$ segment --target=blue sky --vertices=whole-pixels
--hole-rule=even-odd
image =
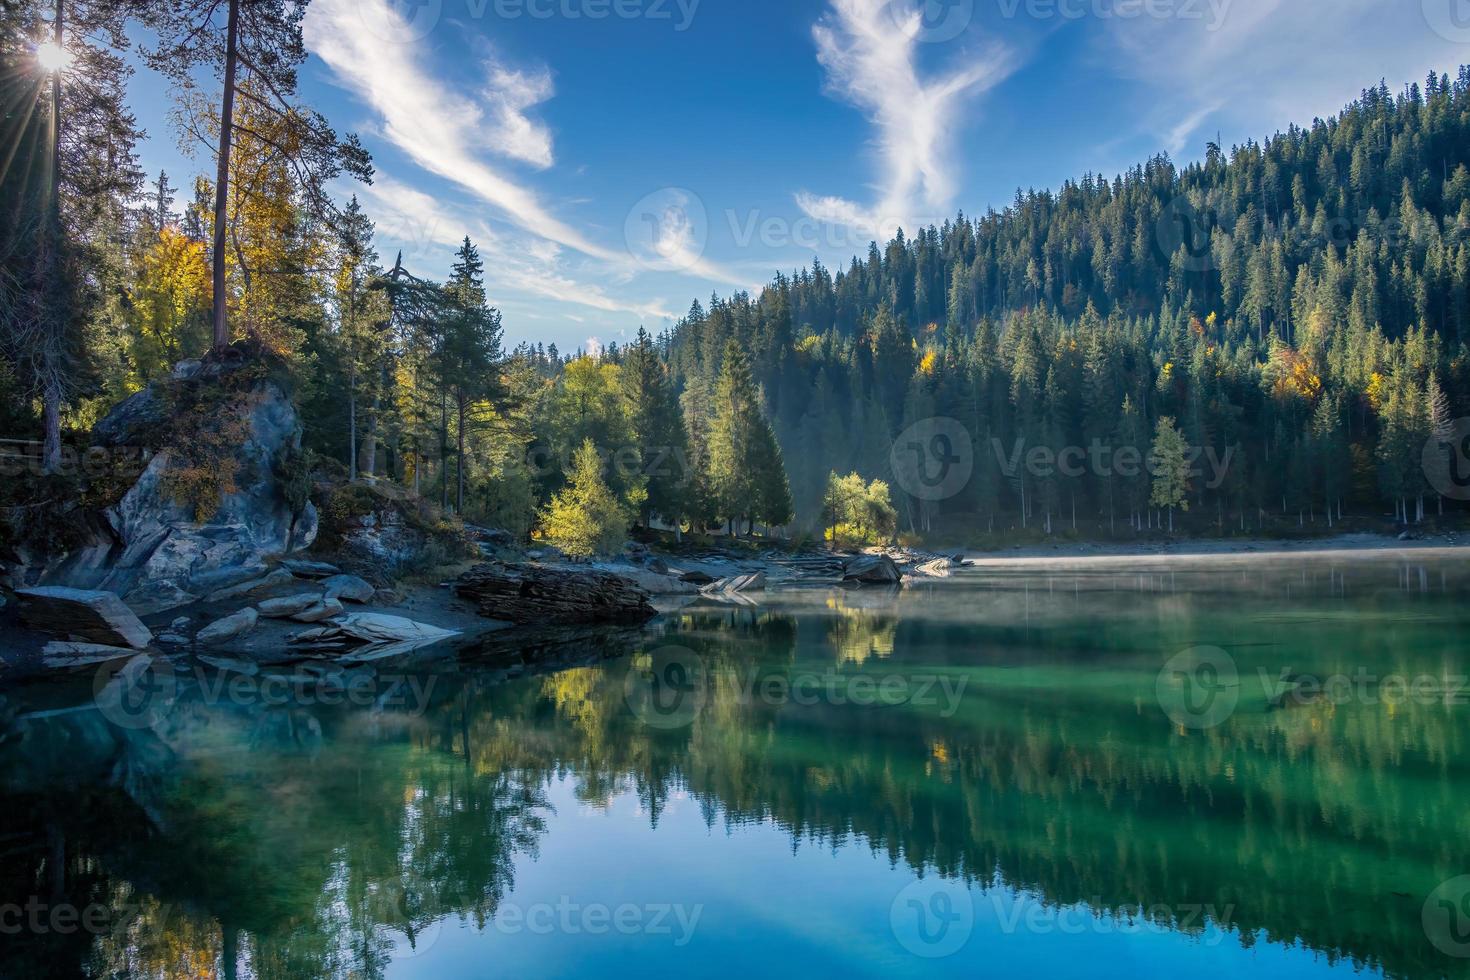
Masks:
[[[1161,150],[1181,162],[1196,159],[1218,132],[1227,145],[1329,114],[1381,77],[1394,89],[1470,61],[1470,0],[311,0],[305,31],[311,59],[302,76],[302,95],[344,131],[357,131],[377,159],[375,186],[351,185],[377,223],[385,260],[401,247],[413,272],[443,278],[454,245],[468,233],[483,249],[492,301],[504,311],[508,339],[554,342],[564,350],[625,340],[642,324],[657,332],[700,298],[758,285],[819,257],[833,268],[895,229],[1006,205],[1019,187],[1050,187],[1089,171],[1110,175]],[[134,82],[133,102],[152,137],[142,153],[149,169],[164,167],[185,187],[204,162],[181,158],[167,121],[168,99],[159,80],[143,71]]]

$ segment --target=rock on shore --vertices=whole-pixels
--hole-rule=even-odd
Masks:
[[[651,619],[658,614],[649,601],[650,594],[626,579],[611,573],[590,570],[554,569],[532,565],[516,566],[493,562],[477,566],[464,574],[454,586],[457,596],[474,603],[483,617],[521,624],[640,623]]]

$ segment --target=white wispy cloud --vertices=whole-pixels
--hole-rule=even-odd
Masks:
[[[876,202],[864,205],[840,197],[802,192],[796,196],[799,208],[816,220],[858,228],[884,238],[899,225],[943,213],[953,203],[958,185],[952,153],[957,114],[968,100],[1000,83],[1015,67],[1008,50],[994,45],[982,51],[962,50],[963,66],[927,78],[919,63],[922,35],[919,8],[895,18],[895,0],[831,0],[830,9],[812,30],[820,63],[826,71],[829,91],[863,111],[875,129],[874,140],[883,169]]]
[[[1205,141],[1188,142],[1207,123],[1231,131],[1226,140],[1261,136],[1294,122],[1302,125],[1337,112],[1364,87],[1385,78],[1392,90],[1411,80],[1421,81],[1430,68],[1453,73],[1460,62],[1470,60],[1470,49],[1433,30],[1429,14],[1435,2],[1448,9],[1457,0],[1243,0],[1211,0],[1207,5],[1175,5],[1170,16],[1141,16],[1103,20],[1095,37],[1098,62],[1118,77],[1141,83],[1139,127],[1173,155],[1202,156]]]
[[[553,247],[549,252],[542,241],[498,233],[482,220],[466,219],[463,213],[381,171],[371,186],[357,189],[377,224],[380,238],[404,248],[405,262],[415,274],[428,275],[423,266],[442,266],[467,235],[473,239],[490,269],[487,286],[495,303],[502,304],[504,295],[512,293],[541,298],[609,313],[627,313],[651,322],[678,317],[659,300],[639,301],[614,297],[597,285],[576,280],[560,268],[561,256]],[[385,261],[392,263],[393,255],[384,255]]]
[[[550,132],[524,115],[526,109],[550,96],[550,78],[518,73],[501,66],[487,65],[486,89],[478,100],[424,70],[409,43],[385,43],[381,25],[402,26],[404,38],[411,34],[400,13],[384,0],[316,0],[309,8],[303,28],[308,48],[325,62],[339,82],[379,113],[382,135],[425,170],[465,188],[520,228],[592,257],[622,263],[627,257],[596,243],[552,214],[532,190],[514,181],[484,159],[487,150],[543,166],[550,165],[552,157]]]
[[[492,69],[490,84],[484,91],[484,99],[492,110],[490,117],[492,124],[486,133],[485,146],[544,169],[553,165],[554,159],[551,134],[545,125],[528,117],[525,111],[550,99],[554,91],[550,71],[529,72],[513,71],[497,66]]]

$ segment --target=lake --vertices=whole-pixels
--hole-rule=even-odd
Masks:
[[[1102,560],[977,568],[899,592],[775,591],[751,605],[696,604],[664,616],[649,629],[505,640],[454,656],[353,668],[161,661],[4,689],[0,728],[0,976],[295,977],[878,976],[1470,976],[1470,565],[1461,553]]]

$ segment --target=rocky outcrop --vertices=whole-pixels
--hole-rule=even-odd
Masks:
[[[318,518],[292,470],[299,460],[301,427],[281,366],[257,346],[244,343],[199,362],[183,363],[172,378],[152,385],[118,405],[93,430],[93,445],[149,461],[116,502],[104,509],[86,543],[42,568],[22,569],[19,578],[114,593],[143,615],[174,608],[264,576],[271,561],[313,543]],[[212,490],[190,493],[214,481]]]
[[[843,574],[844,583],[856,585],[874,585],[887,586],[900,585],[902,581],[902,574],[896,563],[886,555],[865,555],[853,559],[846,564]]]
[[[71,638],[93,644],[114,647],[146,648],[152,640],[152,633],[114,593],[57,587],[43,587],[18,591],[21,618],[27,626],[47,634]]]
[[[522,624],[642,623],[658,615],[649,602],[649,593],[620,576],[606,572],[486,563],[466,572],[455,585],[456,594],[475,604],[479,614],[487,618]]]

